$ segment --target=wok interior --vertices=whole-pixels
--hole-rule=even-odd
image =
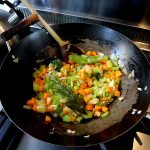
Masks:
[[[144,114],[148,107],[149,99],[149,91],[144,91],[139,94],[138,102],[134,106],[134,108],[142,110],[142,114],[134,116],[129,112],[120,123],[116,124],[105,130],[97,134],[90,137],[90,139],[84,139],[83,136],[73,136],[53,134],[49,134],[50,130],[48,126],[39,121],[39,119],[31,112],[22,108],[28,98],[29,99],[32,95],[32,74],[33,70],[32,65],[37,57],[36,56],[48,46],[50,46],[57,49],[57,54],[60,55],[57,43],[48,35],[42,30],[40,30],[28,36],[24,39],[9,53],[4,62],[2,66],[0,75],[1,77],[1,93],[0,93],[2,104],[5,110],[8,115],[17,126],[24,131],[32,136],[47,142],[60,145],[73,145],[77,146],[94,144],[107,141],[114,138],[128,130],[139,121]],[[150,75],[149,66],[146,60],[141,51],[122,35],[107,28],[99,26],[83,24],[66,24],[62,25],[58,25],[54,26],[55,31],[65,40],[70,40],[74,43],[82,43],[81,39],[89,39],[100,44],[101,50],[104,50],[104,53],[110,56],[113,53],[119,56],[120,59],[124,60],[126,68],[130,70],[135,70],[136,77],[140,80],[140,87],[148,86],[150,82],[147,77]],[[14,62],[11,55],[15,55],[19,59],[19,63]]]

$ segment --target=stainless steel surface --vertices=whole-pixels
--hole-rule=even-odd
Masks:
[[[124,24],[146,29],[150,30],[150,18],[149,20],[150,13],[149,8],[150,10],[150,0],[114,0],[105,1],[103,0],[92,0],[94,1],[88,0],[37,0],[29,0],[34,6],[37,10],[38,9],[50,12],[58,12],[63,14],[75,16],[97,20],[107,21],[115,23]]]
[[[8,22],[9,13],[8,12],[4,10],[0,10],[0,33],[1,33],[9,29],[11,26]],[[2,49],[2,46],[6,44],[8,49],[8,51],[10,51],[12,46],[13,46],[16,41],[16,38],[13,38],[5,42],[0,36],[0,46]]]

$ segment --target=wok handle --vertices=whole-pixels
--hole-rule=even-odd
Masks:
[[[22,21],[18,24],[6,31],[2,33],[1,32],[1,37],[6,41],[8,41],[10,39],[20,31],[26,27],[27,27],[37,22],[38,22],[38,15],[34,13],[32,14],[27,18]]]

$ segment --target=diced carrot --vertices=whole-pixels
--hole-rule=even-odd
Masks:
[[[45,120],[45,122],[49,124],[49,122],[50,124],[52,120],[50,116],[46,115]]]
[[[35,103],[35,98],[31,98],[31,99],[27,101],[27,105],[32,106],[33,107]]]
[[[98,54],[94,51],[92,51],[91,54],[92,56],[96,56]]]
[[[66,114],[70,113],[70,110],[65,107],[63,109],[63,113]]]
[[[110,78],[111,79],[115,79],[116,77],[116,75],[114,71],[111,71],[109,79]]]
[[[55,110],[54,111],[54,106],[51,105],[47,107],[47,112],[49,112],[53,113]]]
[[[67,70],[71,69],[70,68],[70,64],[66,64],[62,67],[65,68]]]
[[[52,101],[51,97],[47,97],[46,100],[46,104],[47,106],[51,104],[52,102]]]
[[[41,78],[42,77],[42,73],[41,71],[38,75],[37,73],[37,77]]]
[[[43,75],[47,73],[47,69],[45,67],[42,71],[42,73]]]
[[[91,93],[91,89],[90,88],[86,88],[85,90],[84,88],[84,93],[86,94],[90,94]]]
[[[41,83],[39,87],[39,92],[42,92],[43,90],[43,85]]]
[[[71,64],[75,64],[75,62],[69,60],[68,63]]]
[[[115,85],[115,89],[118,90],[119,86],[120,85]]]
[[[91,51],[87,51],[89,52],[86,52],[86,55],[91,56]]]
[[[120,95],[120,91],[116,90],[115,92],[114,90],[114,96],[119,97]]]
[[[108,86],[106,89],[106,90],[108,93],[112,93],[113,89],[112,87]]]
[[[80,78],[83,80],[87,79],[86,78],[85,71],[82,71],[80,74]]]
[[[87,78],[86,80],[89,87],[90,87],[94,84],[93,83],[91,78]]]
[[[100,99],[103,101],[105,101],[109,99],[108,97],[104,97]]]
[[[41,79],[37,77],[36,79],[35,77],[35,83],[40,84],[41,80],[40,82]]]
[[[76,121],[76,117],[72,115],[71,118],[71,122],[75,122]]]
[[[106,78],[110,78],[110,74],[105,74],[104,77]]]
[[[122,76],[123,75],[121,71],[117,70],[119,71],[116,71],[116,77],[118,78]]]
[[[108,108],[104,106],[102,106],[102,110],[103,112],[107,112],[108,110]]]
[[[108,70],[108,68],[107,64],[104,64],[102,68],[104,70]]]
[[[81,90],[82,89],[87,88],[87,84],[85,83],[81,84],[80,85]]]
[[[34,107],[33,105],[32,109],[35,113],[36,111],[37,113],[37,107],[34,103]]]
[[[89,95],[85,95],[87,96],[84,96],[84,100],[86,104],[90,99],[90,96]]]
[[[46,91],[43,95],[43,99],[46,100],[48,96],[49,98],[50,94],[47,92]]]
[[[74,89],[74,93],[77,94],[78,94],[78,89]]]
[[[97,111],[101,111],[102,107],[102,106],[95,105],[94,110],[93,108],[94,112]]]
[[[45,80],[43,80],[45,79],[41,80],[41,84],[45,85],[43,84],[45,84]]]
[[[106,64],[106,61],[104,60],[100,60],[100,62],[98,63],[102,64]]]
[[[88,111],[93,110],[94,105],[92,104],[88,104],[85,106],[85,110],[90,110]]]
[[[63,103],[61,103],[60,106],[60,108],[63,108],[65,104]]]
[[[79,89],[78,92],[80,95],[86,95],[84,90],[83,89]]]

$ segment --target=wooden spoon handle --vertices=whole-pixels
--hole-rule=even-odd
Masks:
[[[38,16],[39,21],[41,24],[50,34],[58,43],[61,47],[62,46],[68,44],[68,42],[67,41],[63,41],[57,34],[49,25],[38,13],[27,0],[21,0],[25,6],[29,9],[31,13],[36,13]]]
[[[20,31],[26,27],[27,27],[37,22],[38,22],[38,18],[37,14],[33,13],[33,14],[29,16],[29,17],[25,19],[15,26],[6,31],[1,34],[1,37],[6,41],[8,41],[10,39]]]

